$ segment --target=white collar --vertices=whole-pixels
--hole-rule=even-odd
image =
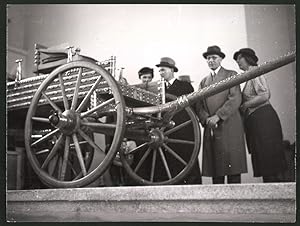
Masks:
[[[220,65],[218,68],[214,70],[210,70],[212,75],[214,72],[215,74],[219,74],[218,73],[221,67]]]
[[[172,79],[167,82],[171,85],[172,85],[176,79],[174,76]]]

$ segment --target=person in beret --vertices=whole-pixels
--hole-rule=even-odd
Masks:
[[[139,78],[142,82],[143,83],[147,83],[151,82],[154,76],[154,73],[152,68],[146,67],[141,68],[138,72]]]
[[[225,176],[227,176],[227,183],[241,183],[241,173],[247,173],[246,153],[242,120],[239,110],[242,101],[240,86],[236,86],[222,92],[206,98],[198,102],[197,103],[197,112],[201,123],[204,128],[203,143],[202,175],[205,176],[212,177],[213,184],[223,184],[225,181]],[[234,71],[226,69],[221,66],[222,61],[225,57],[225,55],[218,46],[209,46],[203,56],[206,60],[211,73],[203,79],[198,88],[201,89],[225,79],[238,73]]]
[[[144,89],[153,93],[158,94],[159,92],[159,83],[156,81],[152,81],[154,77],[154,72],[153,68],[147,67],[142,67],[138,72],[139,79],[141,80],[141,83],[135,84],[134,86],[139,88]]]
[[[254,177],[263,177],[263,182],[281,182],[281,175],[287,166],[285,161],[282,130],[280,121],[276,112],[269,101],[270,97],[270,91],[268,87],[267,82],[263,75],[246,82],[242,92],[242,104],[240,108],[244,118],[245,130],[247,144],[248,150],[251,155],[252,164],[254,173]],[[251,70],[257,66],[258,58],[254,50],[250,48],[243,48],[234,53],[233,58],[237,63],[240,69],[244,71]]]

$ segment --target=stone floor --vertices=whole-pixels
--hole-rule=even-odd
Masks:
[[[117,222],[140,221],[191,222],[295,222],[296,216],[296,183],[282,183],[280,184],[246,184],[224,185],[192,185],[158,186],[118,187],[63,189],[54,189],[15,191],[7,191],[7,220],[13,222],[70,222]]]

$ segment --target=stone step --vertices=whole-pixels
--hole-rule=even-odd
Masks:
[[[180,185],[158,186],[112,187],[90,188],[60,189],[26,190],[7,191],[7,220],[19,222],[26,221],[68,222],[73,221],[81,222],[96,221],[165,221],[180,222],[184,221],[195,222],[211,221],[240,222],[295,222],[296,218],[296,183],[283,183],[257,184],[210,185]]]

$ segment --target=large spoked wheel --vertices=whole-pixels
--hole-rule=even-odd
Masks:
[[[191,171],[196,161],[198,161],[198,157],[200,146],[200,128],[198,120],[195,114],[191,108],[188,107],[174,115],[170,124],[175,124],[174,128],[165,129],[165,127],[148,129],[149,141],[145,142],[139,140],[135,140],[137,147],[125,153],[124,151],[120,151],[121,160],[124,167],[129,175],[136,183],[146,185],[164,185],[181,183]],[[134,154],[134,160],[132,164],[128,159],[126,155],[131,155]]]
[[[87,185],[95,180],[105,172],[114,158],[121,144],[123,138],[125,127],[125,105],[124,100],[118,85],[112,76],[105,70],[101,67],[92,63],[81,61],[75,61],[62,66],[54,70],[42,83],[34,95],[27,114],[25,126],[25,145],[28,158],[33,169],[38,176],[47,186],[54,187],[82,187]],[[97,112],[101,111],[103,117],[107,111],[102,109],[110,109],[109,113],[117,116],[113,123],[104,123],[101,117],[97,117]],[[99,89],[104,90],[106,99],[101,103],[94,106],[91,104],[92,98],[97,93]],[[105,150],[104,142],[99,141],[99,133],[105,134],[109,133],[112,138],[112,141],[109,149]],[[94,155],[94,151],[100,157],[95,169],[90,169],[92,159]],[[97,132],[97,140],[95,133]]]

